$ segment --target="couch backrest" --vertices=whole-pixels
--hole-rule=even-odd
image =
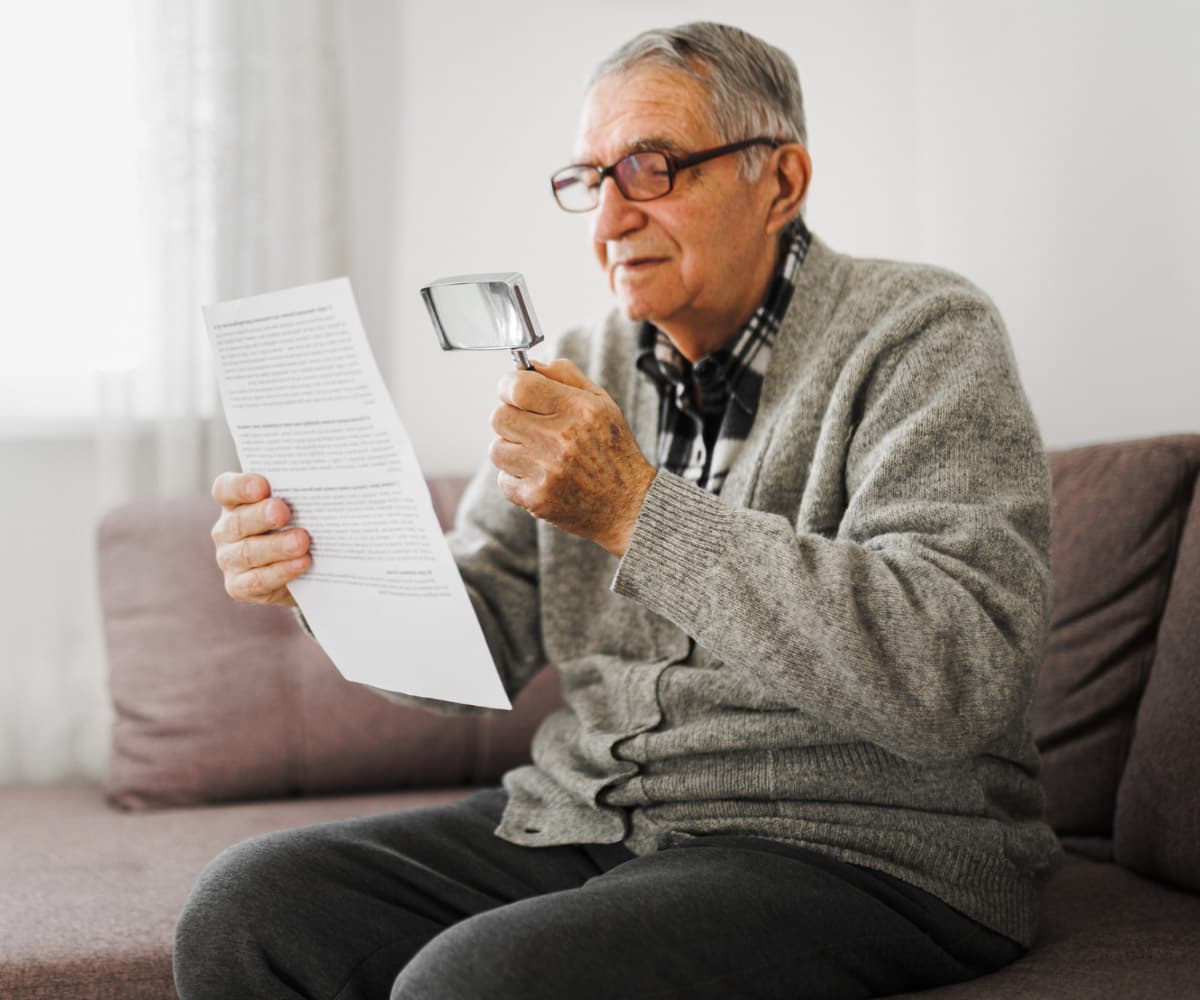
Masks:
[[[1192,763],[1184,764],[1179,758],[1163,759],[1164,740],[1176,746],[1185,762],[1190,748],[1177,745],[1189,726],[1193,744],[1199,739],[1200,703],[1192,692],[1199,690],[1200,621],[1197,621],[1195,591],[1188,591],[1200,573],[1200,515],[1197,514],[1197,474],[1200,473],[1200,434],[1099,445],[1051,454],[1054,492],[1053,553],[1056,598],[1047,653],[1039,675],[1034,715],[1049,817],[1060,836],[1112,838],[1115,834],[1121,860],[1149,872],[1157,862],[1148,860],[1160,847],[1152,803],[1171,799],[1194,818],[1200,805],[1200,782],[1181,780],[1195,774],[1195,749],[1190,749]],[[1200,840],[1200,823],[1183,824]],[[1192,846],[1189,856],[1195,864],[1200,851]],[[1174,714],[1164,715],[1163,702]]]

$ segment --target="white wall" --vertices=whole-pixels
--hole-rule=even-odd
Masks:
[[[943,1],[919,4],[914,22],[924,52],[938,57],[919,61],[917,100],[921,111],[920,178],[920,234],[912,253],[961,269],[988,290],[1001,306],[1015,343],[1025,382],[1049,442],[1059,444],[1176,430],[1200,431],[1200,303],[1195,276],[1200,267],[1200,136],[1195,127],[1200,90],[1200,5],[1183,3],[992,3],[976,6]]]
[[[590,256],[585,221],[559,213],[549,197],[547,175],[569,157],[584,82],[591,66],[638,29],[702,17],[736,23],[785,48],[797,60],[806,96],[815,173],[807,219],[825,240],[843,252],[929,261],[964,272],[994,296],[1006,318],[1027,389],[1050,446],[1200,428],[1200,309],[1190,287],[1200,264],[1200,136],[1193,126],[1200,90],[1200,6],[1185,2],[1125,4],[1015,0],[873,0],[851,3],[647,0],[571,6],[535,0],[393,4],[384,0],[346,0],[351,41],[358,39],[358,58],[350,73],[352,180],[356,179],[352,272],[374,340],[384,349],[394,397],[428,472],[469,469],[484,458],[494,383],[508,358],[440,354],[419,301],[418,286],[435,276],[479,270],[523,270],[548,333],[600,314],[609,299]]]

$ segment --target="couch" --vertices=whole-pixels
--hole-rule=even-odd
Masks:
[[[225,596],[207,534],[217,510],[207,498],[132,503],[108,514],[98,531],[100,590],[115,718],[110,766],[105,782],[0,787],[0,998],[162,1000],[172,997],[171,946],[174,921],[200,868],[224,847],[257,832],[451,800],[524,760],[537,721],[560,701],[552,667],[542,672],[510,713],[440,717],[397,705],[343,679],[285,609],[244,607]],[[1200,434],[1075,448],[1052,455],[1056,608],[1031,720],[1042,755],[1048,815],[1063,845],[1063,860],[1044,886],[1040,941],[1028,956],[991,977],[919,994],[931,998],[1200,998],[1200,489]],[[440,521],[448,524],[463,481],[442,479],[429,484]]]

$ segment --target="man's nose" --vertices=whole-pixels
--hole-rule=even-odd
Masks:
[[[599,186],[597,205],[592,214],[592,235],[596,242],[607,242],[621,237],[639,228],[645,222],[645,215],[636,202],[632,202],[623,195],[612,177],[605,177]]]

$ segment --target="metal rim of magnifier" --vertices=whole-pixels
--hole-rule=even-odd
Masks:
[[[534,365],[528,360],[527,350],[544,340],[535,319],[526,302],[526,292],[524,288],[523,279],[520,279],[510,287],[521,316],[523,325],[530,336],[530,342],[524,346],[511,349],[511,354],[517,366],[527,370],[534,370]]]
[[[464,346],[451,343],[434,303],[433,288],[440,286],[475,284],[502,284],[508,289],[510,301],[515,307],[528,340],[527,344],[517,347],[509,347],[511,355],[518,366],[527,370],[535,370],[526,353],[544,340],[530,302],[523,275],[519,271],[462,275],[438,279],[421,288],[421,295],[431,319],[440,345],[443,350],[493,350],[498,348]]]

